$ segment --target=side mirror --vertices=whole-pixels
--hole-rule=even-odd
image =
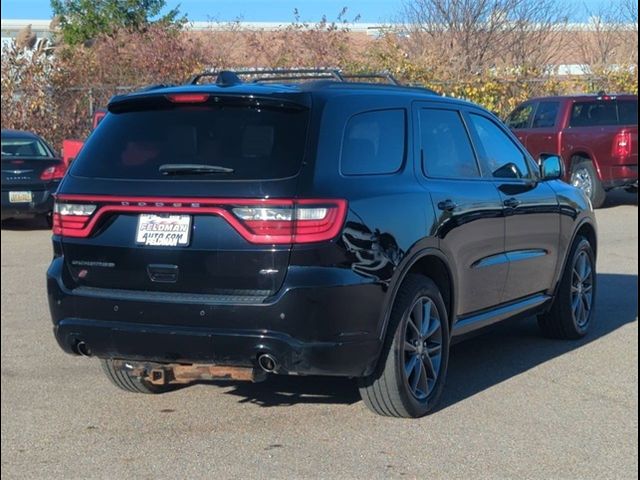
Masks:
[[[560,156],[552,154],[541,154],[538,160],[541,178],[544,180],[551,180],[562,179],[564,176],[564,164]]]

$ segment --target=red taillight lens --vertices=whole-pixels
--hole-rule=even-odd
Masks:
[[[86,228],[92,214],[96,210],[96,205],[88,204],[83,204],[61,203],[57,202],[54,204],[53,219],[53,233],[59,235],[71,237],[84,237],[88,235]]]
[[[612,153],[613,157],[627,157],[631,155],[631,132],[624,131],[617,134],[614,138]]]
[[[52,166],[45,169],[42,173],[40,177],[41,180],[48,181],[61,179],[65,176],[66,168],[64,164],[57,164],[59,165]]]
[[[301,200],[279,199],[225,199],[154,197],[121,197],[74,195],[59,195],[54,208],[53,228],[54,234],[71,237],[88,237],[103,216],[125,212],[136,214],[143,213],[155,213],[159,214],[178,213],[193,215],[215,215],[224,218],[246,241],[256,244],[282,244],[319,242],[331,240],[338,235],[346,218],[347,202],[342,199],[305,199]]]
[[[269,201],[265,201],[263,204],[234,207],[231,211],[240,221],[247,231],[239,230],[243,237],[252,243],[268,244],[291,243],[308,243],[326,241],[332,239],[339,233],[346,215],[346,200],[295,200],[289,205],[269,205]]]
[[[197,93],[181,93],[179,94],[172,94],[166,95],[166,98],[173,103],[183,103],[190,104],[199,103],[203,103],[207,101],[209,97],[209,94]]]

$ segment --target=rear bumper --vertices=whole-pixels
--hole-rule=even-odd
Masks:
[[[1,215],[2,219],[11,218],[28,218],[49,213],[53,208],[53,199],[52,192],[48,190],[43,190],[39,191],[32,191],[33,201],[28,203],[13,203],[9,202],[9,191],[1,191]],[[16,190],[20,190],[18,187]]]
[[[620,166],[616,166],[606,167],[606,173],[603,177],[602,182],[605,189],[620,187],[636,184],[638,180],[638,165],[622,165]]]
[[[47,275],[48,295],[56,339],[64,351],[75,355],[78,342],[83,342],[93,355],[103,358],[113,358],[170,363],[210,363],[233,366],[256,366],[259,353],[270,353],[279,363],[278,373],[349,376],[357,377],[367,375],[373,371],[381,346],[378,331],[384,297],[383,287],[344,270],[313,275],[308,272],[297,271],[288,273],[288,281],[277,296],[258,304],[238,304],[180,300],[171,296],[161,299],[157,295],[145,300],[139,295],[119,295],[117,291],[90,292],[65,288],[62,256],[53,261]],[[292,286],[292,280],[301,286]],[[315,277],[313,285],[308,281]]]

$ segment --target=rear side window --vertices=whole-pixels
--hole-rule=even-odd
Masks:
[[[574,127],[589,126],[602,126],[617,125],[618,123],[616,108],[616,103],[611,101],[603,101],[601,102],[577,102],[573,104],[571,115],[570,126]]]
[[[534,118],[532,128],[546,128],[555,126],[558,113],[560,105],[560,102],[555,101],[551,102],[540,102],[538,107]]]
[[[491,120],[483,116],[474,114],[470,114],[471,126],[476,134],[478,151],[484,167],[495,178],[515,179],[530,178],[530,173],[525,156],[508,135]]]
[[[192,179],[235,180],[284,178],[295,175],[300,168],[305,151],[308,110],[219,105],[215,106],[181,106],[108,114],[100,123],[73,164],[71,174],[79,176],[124,179]],[[204,174],[186,173],[162,175],[160,167],[168,165],[203,165],[227,169],[227,173],[216,172]]]
[[[507,119],[506,123],[509,128],[514,129],[519,129],[528,128],[530,124],[530,120],[533,112],[533,104],[526,104],[519,107],[511,113]]]
[[[620,123],[622,125],[638,125],[638,101],[628,100],[618,100],[618,111]]]
[[[405,144],[406,118],[404,109],[393,109],[367,112],[355,115],[348,120],[343,139],[341,157],[341,172],[345,175],[390,174],[398,171],[402,166],[405,155]]]
[[[474,178],[480,175],[476,160],[467,132],[460,115],[457,111],[438,109],[421,109],[420,114],[421,145],[423,161],[423,171],[427,176],[437,178]]]

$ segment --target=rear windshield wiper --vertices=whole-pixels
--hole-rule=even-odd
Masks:
[[[179,175],[202,174],[204,175],[209,174],[233,173],[234,169],[226,167],[213,165],[201,164],[164,164],[159,167],[159,172],[164,175]]]

